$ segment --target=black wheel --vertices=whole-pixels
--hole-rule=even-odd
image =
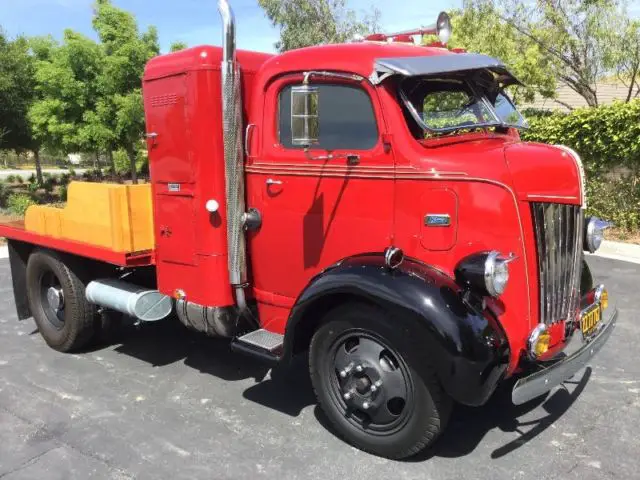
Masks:
[[[310,352],[310,369],[313,387],[321,407],[339,435],[358,448],[385,457],[396,459],[412,456],[433,443],[445,426],[451,409],[451,400],[443,391],[430,364],[421,342],[414,332],[407,332],[401,321],[372,306],[351,304],[339,307],[329,313],[311,341]]]
[[[49,346],[59,351],[66,352],[82,348],[91,340],[94,332],[95,319],[93,307],[88,303],[85,297],[85,286],[75,273],[53,252],[37,251],[29,256],[26,272],[27,294],[31,311],[41,334]]]

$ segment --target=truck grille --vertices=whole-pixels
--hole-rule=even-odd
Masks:
[[[579,291],[581,272],[581,256],[583,245],[583,230],[584,214],[580,206],[559,204],[541,203],[532,203],[532,212],[537,248],[538,267],[540,291],[540,322],[551,324],[566,320],[571,312],[575,312],[579,303]]]

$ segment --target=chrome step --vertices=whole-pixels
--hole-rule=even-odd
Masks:
[[[254,346],[273,353],[282,347],[284,339],[283,335],[263,329],[259,329],[248,333],[242,336],[237,338],[237,341]]]
[[[240,337],[233,339],[231,343],[231,349],[236,352],[241,353],[258,358],[263,361],[270,363],[276,363],[280,360],[284,337],[283,335],[268,331],[263,329],[259,329],[248,333]]]

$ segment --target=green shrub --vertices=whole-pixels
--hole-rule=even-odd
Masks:
[[[128,155],[126,151],[122,149],[113,152],[113,157],[117,175],[118,174],[126,174],[130,172],[130,163]]]
[[[589,171],[606,171],[618,166],[624,166],[635,172],[640,171],[640,99],[627,103],[616,102],[595,108],[580,108],[568,113],[553,113],[529,112],[528,118],[531,127],[521,133],[524,140],[552,144],[564,144],[576,150],[580,155]]]
[[[36,177],[35,173],[33,173],[27,178],[28,183],[35,183],[36,181]]]
[[[46,179],[42,186],[44,189],[46,193],[52,193],[55,185],[55,183],[52,178],[47,178],[49,179]]]
[[[67,200],[68,189],[68,185],[66,184],[64,184],[60,186],[59,191],[60,200],[64,202],[68,201]]]
[[[7,187],[5,183],[4,182],[0,182],[0,206],[4,207],[9,192]]]
[[[17,215],[23,216],[29,206],[36,204],[30,195],[24,194],[13,194],[8,197],[7,202],[7,208],[12,214]]]
[[[16,177],[16,182],[19,184],[23,184],[24,182],[24,178],[23,180],[22,176],[18,175]]]
[[[74,168],[72,166],[70,169],[69,167],[68,175],[72,178],[76,176],[76,172]]]
[[[28,184],[28,190],[29,192],[34,193],[41,187],[38,183],[34,182]]]
[[[9,183],[15,183],[16,181],[16,175],[11,174],[6,177],[6,182]]]
[[[628,232],[640,229],[640,180],[631,176],[627,176],[617,179],[611,179],[604,176],[593,176],[587,180],[587,215],[594,215],[614,222],[615,226],[621,230]]]

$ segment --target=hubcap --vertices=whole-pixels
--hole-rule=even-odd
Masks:
[[[60,281],[52,271],[48,271],[43,273],[40,279],[40,301],[45,317],[51,324],[55,328],[59,330],[64,327],[65,317],[65,302],[63,290]]]
[[[47,291],[47,300],[50,307],[54,310],[59,310],[63,307],[64,303],[64,298],[62,289],[51,286]]]
[[[341,409],[346,418],[372,433],[387,433],[402,426],[412,406],[413,389],[407,367],[400,355],[383,340],[363,332],[344,334],[334,343],[332,359],[334,375],[331,380],[336,406]]]

